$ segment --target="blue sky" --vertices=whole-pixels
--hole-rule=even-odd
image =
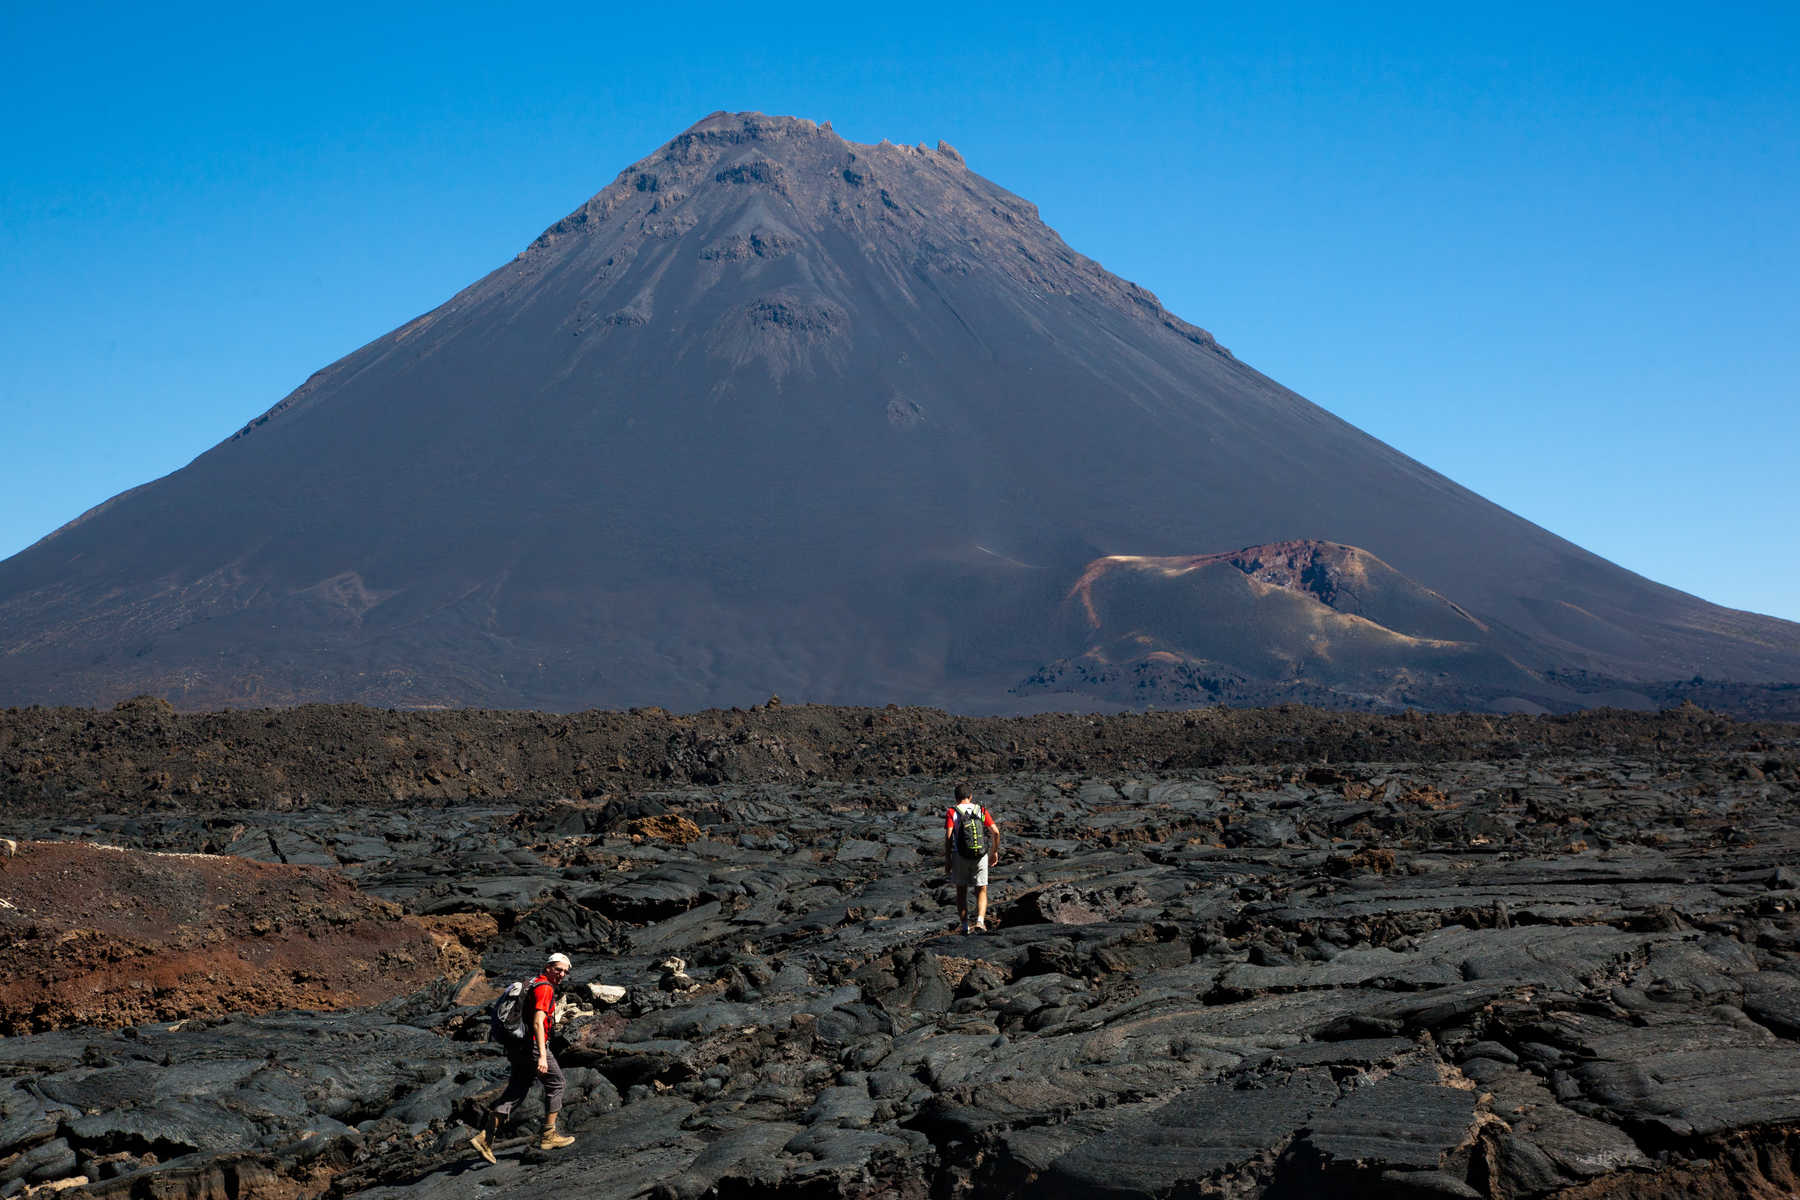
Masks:
[[[853,141],[951,141],[977,171],[1029,199],[1072,246],[1147,288],[1262,371],[1496,502],[1641,574],[1731,606],[1800,619],[1800,64],[1800,10],[1790,4],[1493,6],[1406,5],[709,7],[379,6],[46,5],[0,4],[0,309],[0,557],[13,553],[105,497],[181,466],[335,359],[435,305],[511,256],[627,166],[711,111],[751,109],[825,119]]]

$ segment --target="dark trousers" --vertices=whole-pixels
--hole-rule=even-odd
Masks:
[[[543,1085],[545,1110],[548,1115],[560,1112],[565,1084],[564,1075],[553,1053],[546,1051],[547,1069],[542,1075],[538,1074],[536,1051],[530,1041],[522,1040],[507,1047],[510,1075],[507,1086],[490,1111],[503,1118],[510,1116],[516,1104],[527,1096],[534,1081],[541,1081]]]

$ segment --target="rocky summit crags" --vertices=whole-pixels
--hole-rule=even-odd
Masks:
[[[955,149],[854,144],[807,120],[717,113],[634,165],[510,262],[432,311],[343,358],[184,469],[113,499],[0,565],[0,702],[104,702],[150,690],[188,707],[330,700],[565,709],[652,703],[686,709],[783,696],[830,702],[925,702],[969,711],[1293,699],[1340,705],[1532,708],[1655,701],[1655,681],[1800,679],[1800,625],[1721,609],[1632,575],[1481,499],[1261,376],[1139,288],[1070,249],[1024,201],[971,172]],[[1237,560],[1293,560],[1294,570],[1249,569]]]

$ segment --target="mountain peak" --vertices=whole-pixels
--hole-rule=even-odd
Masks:
[[[581,207],[545,231],[521,257],[542,253],[573,235],[605,240],[609,259],[640,256],[641,243],[680,243],[680,253],[711,261],[745,261],[749,240],[763,235],[765,245],[834,242],[847,233],[866,251],[888,259],[890,273],[900,280],[920,270],[958,275],[999,273],[1004,287],[1024,298],[1075,298],[1100,304],[1212,352],[1229,357],[1208,332],[1173,316],[1148,289],[1112,275],[1095,262],[1075,252],[1042,219],[1035,205],[970,170],[951,144],[852,143],[837,135],[829,122],[751,112],[712,113],[628,168]],[[816,278],[807,286],[830,287]]]
[[[749,137],[793,135],[831,132],[830,122],[816,122],[810,119],[784,115],[771,115],[755,111],[733,112],[718,110],[700,119],[672,141],[678,141],[683,137],[739,133]]]
[[[111,501],[0,566],[0,703],[108,699],[157,690],[185,705],[335,699],[411,705],[739,704],[775,693],[841,702],[910,701],[988,710],[1049,689],[1134,703],[1318,697],[1336,703],[1574,703],[1544,666],[1615,678],[1791,678],[1800,659],[1800,630],[1656,589],[1468,493],[1237,362],[1142,289],[1071,249],[1027,201],[973,172],[951,147],[848,142],[825,123],[758,113],[712,113],[628,168],[526,250],[434,309],[319,371],[289,397],[183,469]]]
[[[702,118],[659,150],[658,155],[695,141],[731,145],[752,141],[778,142],[784,139],[829,139],[853,152],[867,153],[878,152],[938,156],[958,166],[966,165],[961,154],[947,142],[940,139],[934,146],[897,143],[889,139],[870,144],[851,142],[836,134],[830,121],[816,122],[807,118],[751,112],[731,112],[720,110]]]

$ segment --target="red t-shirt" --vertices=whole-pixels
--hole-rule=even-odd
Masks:
[[[990,846],[997,846],[997,840],[998,833],[997,824],[991,814],[982,806],[976,806],[981,814],[982,822],[990,833]],[[953,805],[947,810],[945,834],[947,840],[954,838],[955,827],[957,816],[957,805]]]
[[[545,975],[541,974],[531,982],[532,999],[527,1022],[527,1036],[535,1041],[537,1033],[536,1012],[542,1012],[547,1014],[546,1028],[554,1028],[556,1000],[555,988]]]

